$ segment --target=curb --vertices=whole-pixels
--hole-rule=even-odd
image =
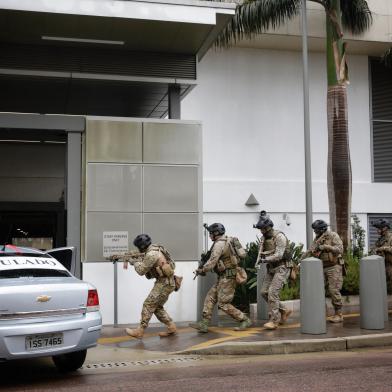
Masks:
[[[363,335],[347,337],[316,339],[284,340],[276,341],[248,342],[231,342],[218,344],[208,347],[177,352],[176,354],[189,354],[212,355],[266,355],[285,354],[332,351],[345,351],[356,348],[388,346],[392,346],[392,333],[381,334]]]

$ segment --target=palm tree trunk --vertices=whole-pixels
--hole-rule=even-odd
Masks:
[[[347,93],[346,89],[347,79],[347,72],[345,60],[345,45],[342,38],[342,33],[340,13],[340,0],[333,0],[333,12],[327,12],[327,67],[328,81],[327,104],[328,126],[328,173],[327,178],[330,220],[331,229],[339,234],[343,241],[345,250],[350,247],[351,235],[350,229],[351,219],[352,179],[348,129],[347,110]]]

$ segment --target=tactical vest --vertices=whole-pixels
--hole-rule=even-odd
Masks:
[[[283,255],[281,260],[279,261],[287,263],[291,263],[291,258],[290,245],[288,240],[284,233],[280,231],[276,230],[272,230],[272,234],[270,235],[264,236],[263,249],[264,252],[274,252],[276,248],[276,237],[280,234],[281,234],[285,237],[286,241],[286,247]],[[291,265],[286,265],[289,266]]]
[[[151,244],[147,252],[154,251],[159,254],[157,262],[155,264],[145,276],[149,279],[153,278],[158,279],[166,279],[168,283],[173,283],[174,276],[175,264],[169,252],[161,245]]]
[[[336,265],[339,261],[339,257],[333,253],[329,252],[322,250],[318,256],[318,257],[323,263],[323,267],[330,267]],[[326,232],[321,235],[318,239],[316,239],[318,245],[332,245],[332,238],[329,233],[330,232]]]
[[[218,275],[224,275],[230,278],[235,278],[236,268],[238,264],[237,257],[232,253],[230,245],[231,237],[224,236],[216,240],[216,242],[225,242],[221,256],[218,262],[218,264],[214,270]]]
[[[378,239],[375,244],[376,247],[382,247],[386,246],[391,248],[392,251],[392,234],[391,232],[387,232],[386,234],[378,238]],[[386,263],[392,263],[392,253],[390,252],[378,252],[379,255],[384,257]]]

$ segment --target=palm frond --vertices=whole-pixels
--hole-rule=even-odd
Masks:
[[[372,15],[366,0],[341,0],[342,23],[344,28],[347,29],[354,34],[360,34],[367,30],[371,26],[372,22]]]
[[[243,0],[245,1],[236,8],[236,13],[218,38],[217,45],[222,47],[226,47],[235,42],[244,38],[253,38],[254,36],[263,32],[270,28],[276,28],[293,17],[298,14],[300,7],[301,0]]]
[[[392,68],[392,48],[389,48],[384,54],[381,59],[381,61],[386,67],[391,68]]]

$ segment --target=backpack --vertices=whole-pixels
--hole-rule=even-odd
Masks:
[[[247,274],[244,268],[243,268],[239,265],[241,261],[242,260],[246,258],[247,254],[246,250],[243,248],[240,242],[237,237],[229,237],[228,242],[231,254],[235,258],[236,262],[236,273],[235,278],[238,285],[244,284],[247,280]]]
[[[228,238],[228,242],[232,255],[236,258],[237,262],[237,265],[243,260],[245,259],[247,255],[247,251],[243,248],[240,242],[237,237],[230,237]]]
[[[164,275],[168,277],[174,276],[175,291],[179,290],[181,286],[183,278],[174,274],[175,267],[175,263],[172,257],[166,248],[165,248],[161,245],[157,245],[158,251],[163,255],[166,262],[162,263],[161,261],[157,267],[156,267],[158,274],[160,274],[158,270],[159,268],[163,275]]]

